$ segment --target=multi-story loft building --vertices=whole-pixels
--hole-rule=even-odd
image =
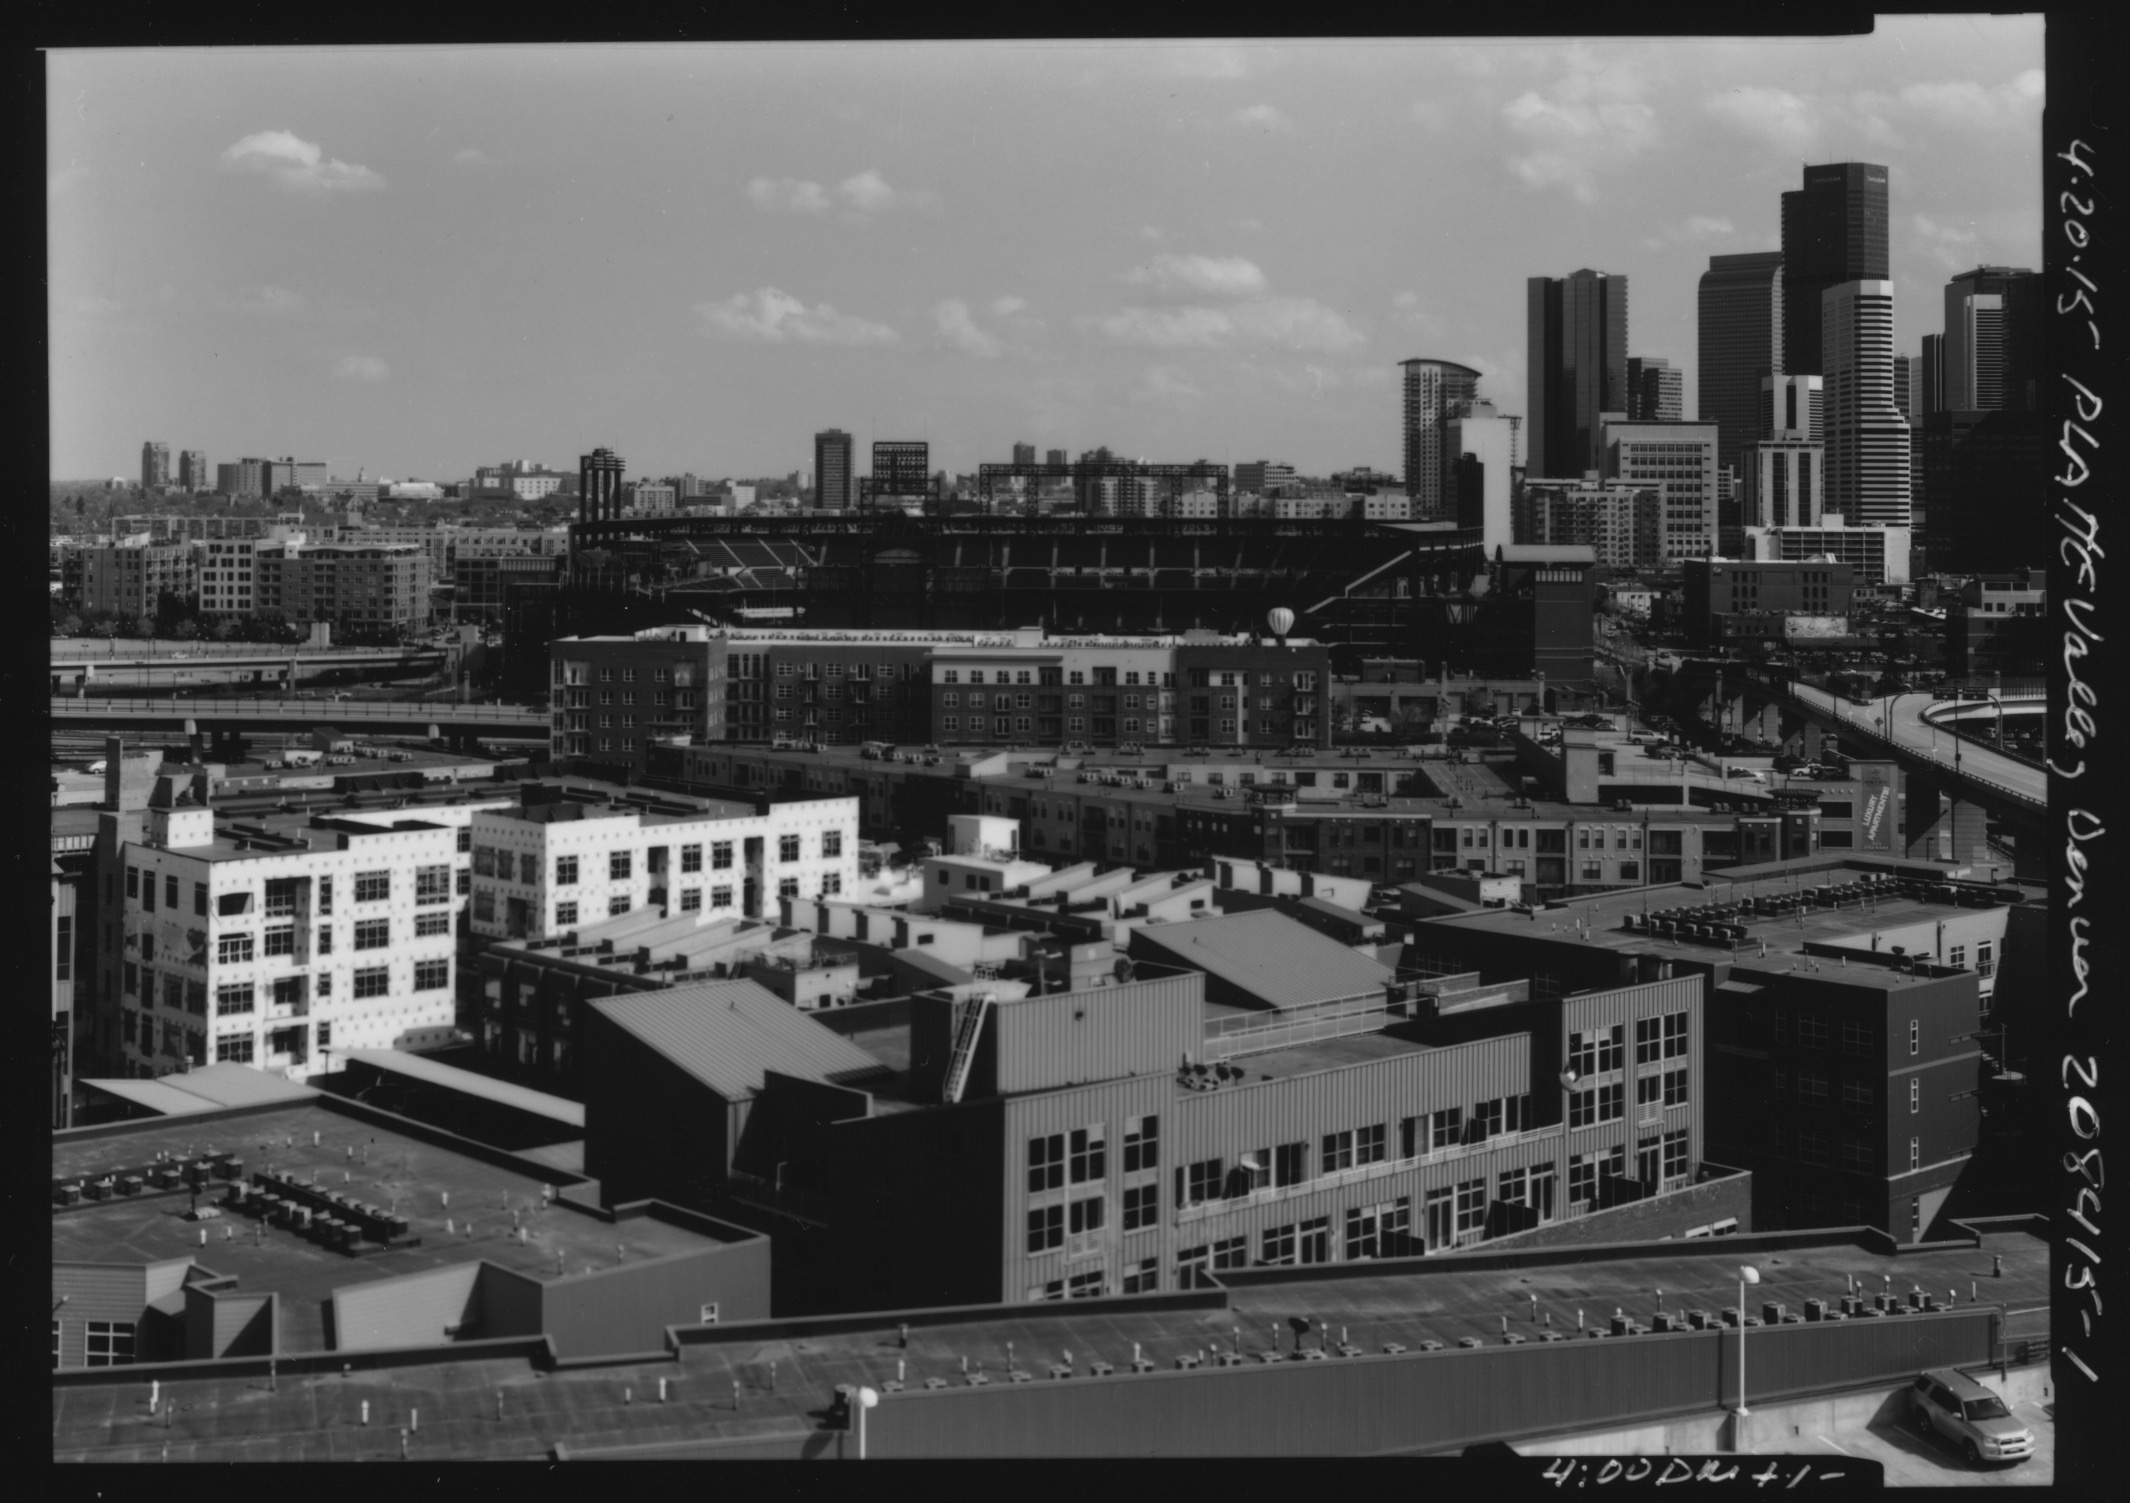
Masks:
[[[723,740],[725,727],[727,642],[710,627],[695,625],[654,628],[628,636],[564,637],[550,643],[551,756],[595,757],[603,763],[620,764],[639,774],[647,769],[649,748],[655,743],[674,745]]]
[[[1685,562],[1683,624],[1690,643],[1700,647],[1724,646],[1742,638],[1769,635],[1765,622],[1779,635],[1781,621],[1790,617],[1848,617],[1854,586],[1853,566],[1822,561],[1742,561],[1718,558]]]
[[[233,463],[225,463],[217,465],[215,490],[220,494],[235,499],[258,499],[270,494],[267,488],[267,460],[258,458],[245,458]]]
[[[1683,371],[1672,366],[1667,358],[1629,356],[1627,364],[1628,417],[1636,421],[1670,422],[1683,420]]]
[[[1514,543],[1529,545],[1587,545],[1598,564],[1613,568],[1653,568],[1662,564],[1662,496],[1655,486],[1605,482],[1591,477],[1578,480],[1527,477],[1514,503]]]
[[[1293,465],[1278,461],[1260,460],[1238,463],[1234,469],[1234,485],[1236,490],[1262,497],[1273,497],[1294,488],[1299,482]]]
[[[1445,443],[1447,422],[1465,412],[1477,397],[1480,373],[1471,367],[1448,361],[1416,358],[1402,362],[1404,481],[1417,517],[1432,521],[1454,508],[1454,498],[1447,488],[1456,454]],[[1240,489],[1250,490],[1239,469],[1236,481]]]
[[[278,611],[296,622],[326,621],[341,629],[391,630],[419,627],[431,619],[431,572],[428,551],[420,545],[353,543],[305,544],[284,541],[262,544],[256,552],[254,596],[261,611]]]
[[[482,553],[469,555],[463,553],[452,563],[449,576],[452,584],[449,609],[456,621],[501,620],[509,591],[516,585],[552,586],[560,582],[567,563],[563,553],[523,553],[513,554]]]
[[[1822,350],[1828,511],[1837,512],[1854,526],[1907,527],[1910,521],[1909,475],[1910,435],[1894,400],[1894,328],[1893,283],[1882,280],[1840,282],[1822,294]]]
[[[1012,463],[1017,466],[1033,466],[1036,462],[1036,446],[1031,443],[1016,442],[1011,447]]]
[[[327,1069],[326,1050],[429,1047],[453,1041],[456,1010],[454,987],[459,833],[432,812],[302,816],[251,822],[217,818],[198,779],[189,789],[166,777],[144,814],[106,813],[100,879],[110,894],[111,921],[100,946],[98,1043],[109,1066],[117,1074],[145,1077],[213,1062],[240,1063],[302,1079]]]
[[[1863,162],[1804,167],[1801,188],[1781,194],[1781,263],[1783,330],[1781,371],[1799,374],[1832,374],[1824,349],[1821,304],[1827,290],[1846,283],[1889,278],[1889,175],[1886,166]]]
[[[849,745],[869,741],[923,743],[932,739],[929,657],[934,644],[965,645],[977,640],[974,633],[738,631],[727,633],[725,738],[736,741]]]
[[[577,486],[580,522],[617,519],[621,515],[623,477],[625,470],[624,458],[602,446],[580,458]]]
[[[1700,975],[1708,987],[1707,1151],[1711,1159],[1752,1171],[1755,1226],[1877,1225],[1905,1243],[1927,1239],[1977,1146],[1979,1076],[1988,999],[2008,967],[2042,962],[2006,951],[2022,890],[1960,880],[1906,863],[1822,860],[1733,870],[1725,883],[1619,894],[1556,912],[1485,911],[1430,920],[1419,926],[1420,947],[1493,978],[1530,978],[1534,996],[1572,994],[1651,974]]]
[[[51,1126],[55,1131],[73,1127],[75,1062],[84,1035],[89,1034],[94,1003],[95,954],[93,949],[99,914],[95,876],[96,810],[54,807],[51,815],[49,852],[51,1021],[48,1038],[51,1091]]]
[[[1753,416],[1762,381],[1783,371],[1783,319],[1782,254],[1778,251],[1712,256],[1698,290],[1698,417],[1718,425],[1718,465],[1738,469],[1744,449],[1760,432]]]
[[[153,542],[143,537],[81,549],[81,603],[85,609],[116,612],[128,617],[154,616],[162,597],[167,593],[189,601],[197,597],[200,589],[200,555],[187,541]]]
[[[815,507],[827,510],[848,510],[856,504],[857,490],[854,440],[843,430],[831,429],[815,434]]]
[[[753,805],[678,796],[618,803],[611,788],[529,784],[519,808],[477,812],[472,822],[472,934],[479,939],[550,939],[579,925],[651,907],[668,912],[758,919],[775,912],[778,898],[835,895],[856,884],[858,806],[853,799],[821,799]]]
[[[1913,534],[1910,528],[1844,525],[1838,518],[1823,515],[1817,525],[1746,526],[1741,561],[1774,561],[1801,563],[1823,559],[1852,569],[1852,588],[1903,586],[1911,581],[1910,550]]]
[[[1528,278],[1527,291],[1529,469],[1538,474],[1577,474],[1602,467],[1601,415],[1627,412],[1628,278],[1582,269],[1563,279]]]
[[[671,516],[674,512],[677,500],[677,489],[671,484],[640,479],[624,488],[624,513],[631,515],[648,517]]]
[[[2046,673],[2050,647],[2045,569],[2036,567],[2020,573],[1995,572],[1978,575],[1966,581],[1947,607],[1947,644],[1949,665],[1954,673],[1963,677],[1990,674],[2036,678]]]
[[[1717,426],[1714,422],[1674,423],[1633,422],[1607,415],[1600,424],[1600,467],[1605,480],[1658,491],[1661,498],[1660,545],[1664,560],[1705,557],[1717,551],[1719,519]]]
[[[232,619],[254,614],[258,609],[257,568],[259,550],[268,543],[258,537],[201,541],[198,545],[200,572],[199,605],[201,615],[216,619]],[[302,534],[276,541],[301,543]]]
[[[824,1088],[720,1090],[686,1047],[678,1016],[653,1039],[642,1020],[684,1006],[685,992],[594,1002],[586,1034],[587,1168],[605,1183],[727,1195],[807,1217],[833,1251],[834,1304],[867,1309],[1183,1290],[1230,1269],[1355,1262],[1446,1251],[1591,1217],[1588,1238],[1601,1240],[1617,1206],[1682,1232],[1709,1218],[1700,1154],[1702,996],[1698,978],[1535,1002],[1521,985],[1478,986],[1476,976],[1407,976],[1271,911],[1144,929],[1134,935],[1133,972],[1101,984],[1011,998],[971,989],[917,994],[900,1010],[857,1009],[802,1019],[871,1057]],[[1658,1083],[1657,1110],[1630,1115],[1626,1097],[1645,1073]],[[677,1138],[652,1131],[647,1102],[661,1124],[691,1123]],[[1646,1066],[1626,1053],[1644,1035],[1655,1043]]]
[[[182,452],[179,462],[179,483],[182,490],[194,493],[207,492],[214,489],[214,474],[210,469],[204,451],[188,450]]]

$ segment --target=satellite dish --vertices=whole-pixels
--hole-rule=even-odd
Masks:
[[[1121,983],[1129,983],[1134,979],[1135,971],[1135,963],[1128,957],[1119,957],[1113,965],[1113,974],[1116,980]]]
[[[1275,635],[1284,638],[1290,633],[1295,619],[1294,611],[1285,607],[1278,607],[1268,612],[1267,623]]]

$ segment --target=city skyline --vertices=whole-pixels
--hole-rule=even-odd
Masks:
[[[1634,281],[1633,354],[1671,361],[1697,416],[1696,290],[1710,257],[1779,247],[1781,199],[1805,162],[1873,161],[1891,169],[1890,255],[1901,354],[1939,327],[1944,283],[1978,264],[2040,264],[2040,18],[1889,18],[1869,37],[1784,42],[1067,44],[54,52],[48,189],[53,476],[83,479],[135,470],[144,437],[209,454],[304,453],[335,472],[453,479],[505,457],[570,458],[609,445],[638,473],[782,474],[809,467],[814,433],[928,442],[935,469],[1007,460],[1015,443],[1172,461],[1281,459],[1304,473],[1402,468],[1402,360],[1470,364],[1504,412],[1525,407],[1523,279],[1593,265]],[[1386,150],[1409,153],[1394,195],[1381,182]]]

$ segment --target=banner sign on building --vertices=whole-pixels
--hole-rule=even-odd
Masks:
[[[1890,769],[1884,765],[1859,765],[1858,771],[1857,847],[1866,850],[1891,853],[1895,847],[1895,827],[1897,812],[1894,807],[1894,790]]]

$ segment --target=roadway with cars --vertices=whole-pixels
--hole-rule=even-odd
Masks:
[[[2041,769],[1972,742],[1958,742],[1949,734],[1939,736],[1923,712],[1933,703],[1925,691],[1913,691],[1872,700],[1868,705],[1855,705],[1815,685],[1793,682],[1787,691],[1798,703],[1831,716],[1847,729],[1893,744],[1904,753],[2038,807],[2046,807],[2046,773]]]

